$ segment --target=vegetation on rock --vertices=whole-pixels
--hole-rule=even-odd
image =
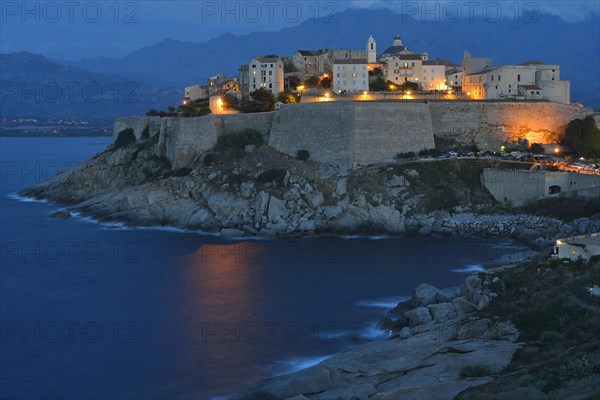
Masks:
[[[305,161],[309,159],[310,155],[309,151],[304,149],[302,149],[297,151],[297,158],[302,161]]]
[[[589,288],[598,283],[600,272],[600,261],[597,257],[588,262],[580,261],[565,262],[545,256],[498,272],[497,276],[506,284],[506,292],[494,300],[489,307],[478,312],[480,317],[493,318],[507,318],[514,322],[520,333],[519,341],[525,342],[524,346],[515,353],[509,366],[491,383],[469,389],[460,395],[457,399],[513,399],[517,398],[540,399],[555,399],[570,398],[593,399],[600,397],[600,298],[591,296]]]
[[[123,148],[135,143],[136,141],[135,135],[133,129],[129,128],[126,128],[118,133],[116,140],[114,141],[113,148],[116,149]]]

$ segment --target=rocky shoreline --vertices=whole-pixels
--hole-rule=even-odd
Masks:
[[[521,344],[516,342],[519,335],[517,328],[510,320],[498,317],[481,318],[474,313],[483,310],[497,297],[504,294],[507,285],[491,270],[479,274],[469,275],[461,286],[440,290],[429,284],[421,284],[415,290],[411,299],[403,302],[389,312],[393,318],[386,318],[381,324],[381,328],[389,331],[389,339],[371,342],[333,356],[312,367],[294,373],[265,380],[246,392],[232,396],[231,400],[268,399],[306,400],[361,399],[372,399],[387,400],[408,398],[434,400],[451,399],[468,388],[491,382],[494,375],[507,365]],[[486,375],[468,378],[463,376],[465,368],[484,364],[488,370]]]
[[[68,210],[103,221],[123,222],[132,226],[167,226],[219,234],[227,238],[248,236],[279,237],[321,234],[334,235],[424,235],[437,234],[467,237],[486,237],[509,238],[539,247],[547,247],[555,238],[587,233],[600,230],[600,221],[591,217],[567,223],[551,217],[510,214],[500,209],[479,182],[480,170],[490,162],[482,160],[448,160],[432,167],[433,162],[418,162],[376,166],[354,171],[344,171],[322,164],[294,159],[277,152],[265,145],[258,147],[248,145],[233,159],[226,151],[219,162],[207,164],[205,154],[187,168],[173,169],[167,160],[156,156],[157,140],[150,138],[122,148],[111,147],[94,158],[67,170],[44,183],[20,192],[20,196],[44,199],[68,205]]]

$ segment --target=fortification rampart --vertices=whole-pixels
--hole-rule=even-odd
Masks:
[[[434,136],[464,144],[475,143],[482,149],[498,149],[503,142],[526,138],[531,142],[552,143],[562,134],[569,121],[591,115],[598,119],[593,110],[589,108],[546,102],[415,101],[341,101],[335,102],[294,104],[283,106],[280,111],[268,113],[215,115],[192,118],[128,117],[115,120],[113,141],[121,130],[132,127],[138,140],[147,126],[151,135],[159,133],[159,156],[166,156],[176,168],[187,165],[199,154],[214,146],[219,135],[231,133],[251,128],[269,136],[269,146],[294,157],[298,150],[308,150],[313,160],[351,168],[393,158],[396,154],[434,147]]]
[[[175,169],[188,165],[197,155],[210,149],[216,144],[219,135],[237,132],[247,129],[255,129],[267,137],[270,132],[273,121],[274,113],[257,113],[250,114],[208,115],[194,118],[158,117],[151,117],[141,116],[118,118],[115,122],[113,132],[113,141],[115,140],[119,132],[127,128],[132,128],[137,139],[141,138],[143,130],[148,126],[150,135],[159,134],[158,156],[166,156],[172,164]]]
[[[113,142],[116,140],[118,133],[125,129],[129,128],[133,129],[136,139],[140,141],[143,131],[148,127],[149,134],[152,135],[159,133],[161,124],[161,117],[135,116],[131,116],[129,117],[123,117],[115,119],[112,138]]]
[[[433,134],[437,137],[453,139],[460,143],[476,142],[481,149],[497,149],[505,141],[515,141],[519,138],[527,138],[530,142],[549,143],[555,142],[564,131],[569,121],[579,118],[583,118],[595,112],[590,108],[547,102],[504,102],[468,101],[441,101],[437,102],[428,102],[430,108],[433,127]]]
[[[600,194],[600,175],[583,174],[572,172],[558,171],[504,170],[500,169],[486,168],[481,177],[482,183],[496,200],[503,203],[509,203],[516,207],[531,201],[551,197],[574,196],[597,198]]]

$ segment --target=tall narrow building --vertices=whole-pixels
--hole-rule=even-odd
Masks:
[[[366,43],[367,49],[367,60],[369,64],[373,64],[377,62],[377,57],[376,42],[372,35],[372,33]]]

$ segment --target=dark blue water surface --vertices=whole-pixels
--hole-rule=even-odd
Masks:
[[[1,229],[0,312],[1,320],[0,397],[14,399],[176,399],[221,397],[247,387],[257,380],[311,365],[326,356],[382,336],[374,327],[387,310],[423,281],[442,287],[457,285],[469,270],[492,258],[519,250],[509,242],[444,238],[323,238],[229,241],[208,235],[156,229],[129,229],[116,225],[102,225],[82,217],[60,220],[49,217],[62,206],[45,202],[27,202],[10,196],[18,190],[47,179],[59,170],[86,159],[107,147],[109,138],[1,138]]]

